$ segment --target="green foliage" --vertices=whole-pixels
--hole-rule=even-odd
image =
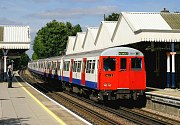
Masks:
[[[33,53],[32,58],[33,60],[37,60],[38,58],[36,53]]]
[[[44,58],[53,57],[51,56],[56,56],[60,55],[61,51],[62,53],[66,47],[67,39],[68,41],[68,36],[71,36],[76,35],[77,32],[81,32],[82,31],[80,25],[71,26],[73,25],[69,22],[64,23],[62,22],[58,22],[55,20],[53,20],[53,21],[46,24],[43,28],[39,30],[36,37],[35,37],[33,49],[34,50],[33,57],[32,55],[33,60]]]
[[[107,15],[109,16],[105,18],[105,21],[118,21],[119,15],[118,13],[112,13],[111,15]]]
[[[18,64],[18,69],[21,69],[27,66],[29,61],[30,61],[30,60],[29,56],[25,53],[24,52],[21,56],[21,58],[19,60],[17,66]]]

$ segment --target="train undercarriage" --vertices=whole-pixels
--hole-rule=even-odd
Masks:
[[[146,103],[146,98],[145,91],[141,90],[131,90],[125,89],[113,91],[109,91],[107,90],[103,91],[91,89],[84,87],[73,84],[72,83],[62,82],[62,86],[64,90],[75,93],[88,98],[97,102],[107,102],[121,100],[131,100],[131,103],[133,100],[133,103],[139,103],[136,105],[139,105],[141,107],[145,107]]]
[[[54,79],[42,76],[42,75],[40,76],[36,74],[33,74],[37,77],[39,77],[43,79],[49,83],[53,83],[53,85],[63,91],[64,90],[66,91],[75,93],[81,96],[83,96],[92,100],[96,102],[102,102],[104,103],[113,101],[124,100],[128,101],[134,104],[138,105],[138,107],[145,107],[146,103],[146,98],[145,91],[141,90],[135,90],[121,89],[112,91],[108,90],[97,90],[88,88],[84,86],[81,86],[67,82],[61,81],[57,79],[56,75]]]

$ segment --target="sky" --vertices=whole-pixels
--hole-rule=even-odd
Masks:
[[[163,8],[167,8],[171,12],[180,11],[180,0],[0,0],[0,25],[26,25],[30,26],[31,34],[31,48],[26,53],[31,57],[33,51],[32,49],[34,38],[37,32],[49,22],[55,19],[56,20],[62,22],[71,22],[73,25],[80,24],[84,32],[87,27],[99,27],[100,23],[104,19],[104,14],[108,15],[114,12],[116,13],[125,12],[160,12]]]

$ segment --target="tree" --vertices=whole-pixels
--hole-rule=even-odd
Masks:
[[[21,69],[27,66],[29,61],[30,61],[30,60],[29,56],[25,53],[21,54],[21,56],[19,60],[17,65],[19,66],[17,66],[19,70],[20,69]]]
[[[44,58],[53,57],[51,56],[56,56],[60,55],[61,51],[62,53],[66,47],[67,39],[68,41],[68,36],[76,35],[77,32],[81,32],[82,31],[80,25],[71,26],[73,25],[69,22],[64,23],[62,22],[58,22],[55,20],[53,20],[53,21],[46,24],[43,28],[39,30],[35,38],[34,42],[33,51],[34,49],[33,57],[32,55],[33,60]]]
[[[110,15],[107,16],[109,17],[105,17],[105,21],[118,21],[119,15],[118,13],[113,13]]]

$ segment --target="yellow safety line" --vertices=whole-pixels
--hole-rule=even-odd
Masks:
[[[21,87],[35,100],[39,105],[43,108],[55,119],[62,125],[66,125],[66,123],[65,123],[58,117],[50,110],[44,105],[34,96],[20,83],[18,82]]]

